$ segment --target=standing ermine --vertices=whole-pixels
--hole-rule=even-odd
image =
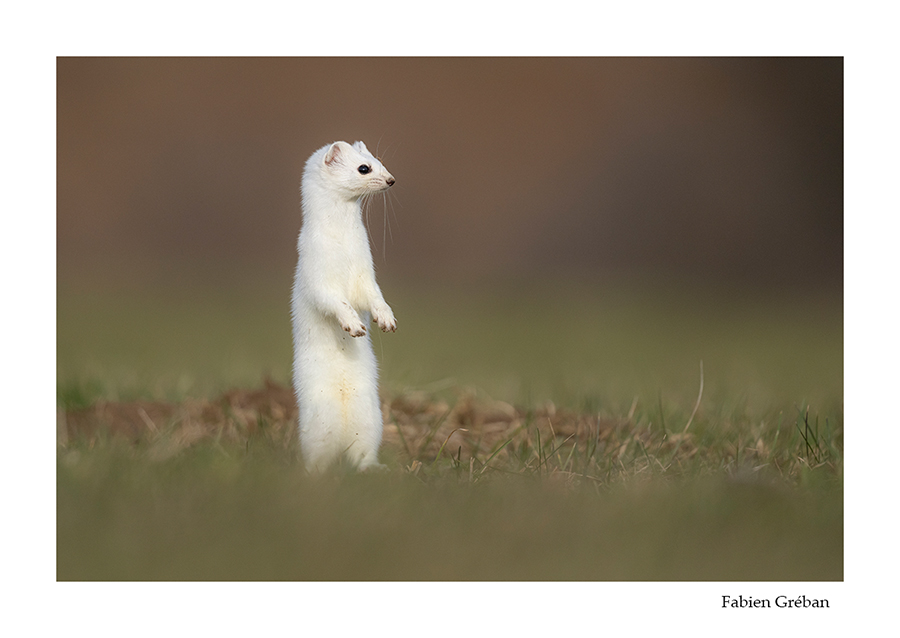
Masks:
[[[309,471],[321,471],[344,455],[360,470],[379,465],[377,457],[383,426],[377,379],[377,363],[366,327],[373,319],[383,331],[395,331],[396,321],[377,284],[368,237],[362,219],[362,200],[367,196],[388,189],[396,181],[379,160],[371,154],[362,142],[349,143],[339,141],[319,149],[307,160],[301,185],[303,222],[298,239],[298,260],[293,287],[292,312],[294,350],[294,385],[299,411],[299,435],[302,455]]]

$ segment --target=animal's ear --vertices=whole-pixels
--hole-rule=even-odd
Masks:
[[[362,141],[356,141],[353,145],[354,148],[358,151],[362,153],[363,152],[367,153],[369,152],[365,145]]]
[[[330,166],[341,161],[341,155],[345,148],[350,146],[344,142],[335,142],[327,149],[324,159],[324,164]]]

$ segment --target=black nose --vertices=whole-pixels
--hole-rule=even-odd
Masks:
[[[395,183],[395,179],[394,178],[390,178],[386,180],[386,183],[389,185],[387,186],[391,186]]]

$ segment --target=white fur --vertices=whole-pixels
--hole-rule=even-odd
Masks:
[[[361,203],[365,196],[386,190],[395,180],[362,143],[335,142],[316,151],[306,163],[301,186],[303,221],[298,240],[298,260],[292,295],[292,312],[294,351],[294,386],[299,409],[299,432],[302,455],[309,471],[321,471],[344,454],[359,470],[379,465],[377,458],[383,427],[377,380],[378,369],[367,327],[372,319],[385,331],[395,331],[396,321],[376,282],[369,241],[363,224]],[[358,169],[363,164],[371,169],[363,175]]]

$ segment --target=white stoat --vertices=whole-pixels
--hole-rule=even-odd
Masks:
[[[373,319],[384,332],[396,330],[396,321],[377,284],[368,237],[362,219],[362,201],[366,196],[387,190],[396,180],[360,141],[350,145],[341,141],[321,147],[307,160],[301,185],[303,222],[298,239],[298,260],[293,287],[292,310],[294,353],[294,385],[299,411],[299,434],[301,450],[307,469],[320,472],[344,454],[360,470],[380,465],[377,458],[383,426],[377,379],[378,369],[367,327]]]

